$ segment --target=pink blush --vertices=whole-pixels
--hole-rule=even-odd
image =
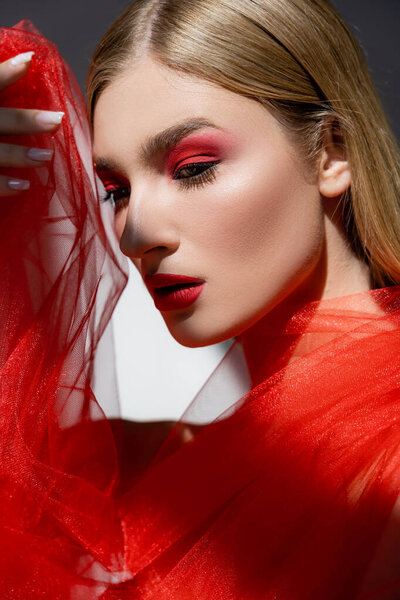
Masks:
[[[220,132],[205,132],[203,133],[194,134],[183,139],[174,147],[168,153],[165,163],[168,173],[172,176],[178,166],[183,166],[182,162],[191,158],[193,162],[205,162],[213,160],[219,160],[224,158],[233,146],[233,142],[230,137]]]

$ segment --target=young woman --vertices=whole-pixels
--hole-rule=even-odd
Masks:
[[[47,477],[40,477],[40,517],[37,497],[28,505],[36,517],[14,529],[35,547],[30,556],[42,579],[30,573],[17,599],[30,589],[50,597],[77,598],[325,599],[398,598],[400,536],[395,502],[400,494],[399,362],[400,186],[398,149],[383,114],[360,49],[346,26],[327,0],[253,0],[229,1],[136,0],[111,27],[98,46],[89,72],[87,94],[95,167],[105,187],[102,210],[113,208],[113,224],[120,251],[136,264],[173,337],[191,348],[237,338],[226,362],[235,365],[242,350],[249,390],[245,396],[226,398],[229,380],[221,385],[222,366],[156,452],[134,457],[136,434],[125,437],[118,488],[114,463],[99,464],[118,445],[123,433],[88,408],[90,372],[84,372],[83,384],[65,385],[66,367],[78,369],[77,340],[86,321],[104,271],[92,251],[92,240],[109,259],[108,274],[121,276],[116,250],[105,235],[82,177],[82,162],[71,166],[69,153],[84,152],[65,72],[66,99],[53,91],[49,108],[68,109],[67,131],[55,133],[55,190],[58,200],[64,176],[73,186],[74,205],[66,185],[64,191],[77,212],[43,212],[39,239],[50,217],[63,223],[56,232],[80,240],[65,251],[65,265],[47,277],[58,290],[63,279],[76,289],[82,284],[92,293],[74,297],[69,314],[57,315],[57,340],[72,321],[77,334],[72,345],[63,337],[62,370],[52,366],[54,397],[45,414],[40,450],[26,419],[23,440],[33,446]],[[32,134],[57,130],[62,114],[10,108],[2,113],[2,133]],[[52,157],[9,142],[2,147],[2,166],[31,167]],[[4,86],[28,73],[31,57],[24,54],[0,65]],[[2,195],[27,193],[28,181],[2,175]],[[206,408],[209,424],[191,427],[192,415]],[[100,324],[93,319],[94,330],[103,332],[113,301]],[[29,188],[40,204],[41,183]],[[53,294],[51,306],[59,307],[63,294]],[[34,251],[35,265],[50,261]],[[243,368],[243,362],[227,375],[233,379]],[[32,243],[17,250],[24,259]],[[72,248],[76,261],[86,269],[73,269]],[[53,319],[40,332],[54,331]],[[17,96],[10,89],[10,107]]]

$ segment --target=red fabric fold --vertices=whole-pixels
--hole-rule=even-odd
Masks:
[[[281,334],[293,353],[292,338],[307,340],[305,352],[249,392],[233,415],[215,421],[195,434],[193,440],[152,466],[137,486],[128,493],[121,503],[129,570],[138,575],[124,597],[153,598],[324,598],[383,598],[382,571],[373,574],[373,564],[381,542],[400,491],[400,430],[399,426],[400,372],[399,286],[336,299],[312,303],[294,313]],[[260,322],[247,357],[250,369],[273,339]],[[390,573],[384,573],[390,599],[399,597],[399,561]],[[393,541],[387,559],[400,558],[400,525],[393,518],[390,526]]]

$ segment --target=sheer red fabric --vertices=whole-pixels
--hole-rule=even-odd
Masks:
[[[113,237],[109,207],[99,203],[90,156],[90,144],[82,101],[73,78],[54,47],[26,24],[10,30],[1,29],[0,60],[29,49],[37,52],[29,75],[2,94],[2,104],[65,110],[67,118],[57,134],[19,142],[55,148],[54,165],[37,169],[30,192],[0,203],[1,287],[1,429],[0,598],[21,600],[26,598],[126,600],[246,599],[257,600],[338,600],[397,599],[400,595],[400,286],[298,306],[278,330],[262,320],[235,342],[227,356],[173,429],[157,438],[144,458],[138,455],[140,428],[107,418],[93,392],[95,354],[126,279],[126,270]]]
[[[112,428],[92,393],[94,358],[96,348],[127,278],[112,237],[107,234],[107,220],[102,218],[95,181],[90,150],[90,138],[84,105],[76,82],[54,46],[39,35],[27,21],[14,28],[0,30],[0,61],[25,51],[36,51],[28,75],[0,93],[1,106],[64,110],[66,117],[60,131],[54,135],[9,137],[10,142],[54,149],[55,155],[53,165],[28,170],[16,169],[14,174],[31,180],[31,189],[17,197],[3,198],[0,204],[0,325],[2,342],[0,352],[1,377],[0,454],[1,458],[0,521],[0,597],[5,599],[36,598],[78,598],[81,589],[83,598],[95,598],[104,587],[91,574],[98,562],[109,572],[121,569],[123,552],[120,522],[112,496],[118,477],[117,451]],[[111,402],[118,402],[117,392],[113,390]]]

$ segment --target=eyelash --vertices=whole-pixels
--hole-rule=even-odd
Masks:
[[[210,161],[208,162],[203,162],[187,164],[180,168],[174,173],[173,180],[178,181],[182,189],[200,188],[213,181],[216,179],[216,168],[220,161]],[[127,204],[130,194],[130,187],[128,186],[114,184],[110,184],[105,187],[106,193],[102,200],[105,202],[111,200],[116,211],[120,209]],[[195,169],[200,167],[204,169],[200,173],[179,179],[177,175],[186,169]],[[115,198],[116,195],[120,197]]]
[[[183,189],[198,188],[202,187],[208,183],[210,183],[216,179],[216,169],[219,162],[217,161],[208,161],[210,162],[191,163],[184,166],[177,170],[173,177],[174,180],[178,180],[180,185]],[[199,167],[205,167],[203,171],[202,171],[196,175],[194,175],[180,179],[177,179],[176,175],[180,173],[186,169],[198,168]]]
[[[130,193],[130,186],[119,185],[115,183],[116,184],[109,184],[104,186],[106,192],[102,199],[102,202],[106,202],[111,201],[115,212],[117,212],[122,208],[128,204]],[[114,197],[118,194],[119,198]]]

